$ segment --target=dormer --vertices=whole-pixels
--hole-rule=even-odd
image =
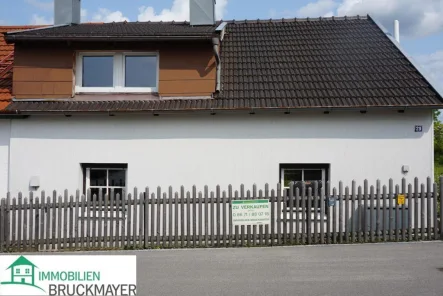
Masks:
[[[87,95],[89,99],[99,98],[104,95],[119,95],[117,99],[125,99],[124,96],[138,95],[138,100],[144,96],[151,98],[176,97],[211,97],[217,90],[217,72],[220,31],[214,17],[214,0],[190,0],[191,22],[132,22],[110,23],[79,23],[80,7],[80,0],[62,0],[55,3],[55,25],[46,28],[7,33],[5,37],[8,43],[15,43],[15,52],[13,78],[13,96],[17,99],[64,99]]]

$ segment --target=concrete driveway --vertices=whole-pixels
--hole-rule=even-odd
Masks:
[[[212,295],[329,295],[345,296],[372,295],[385,296],[390,295],[407,296],[443,295],[443,242],[428,242],[426,243],[400,243],[353,245],[314,246],[261,248],[221,249],[172,250],[144,251],[134,252],[137,256],[138,295],[179,295],[183,296]]]

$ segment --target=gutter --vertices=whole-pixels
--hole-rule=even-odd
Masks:
[[[221,84],[220,79],[221,81],[221,61],[219,53],[219,47],[220,41],[218,37],[214,37],[213,39],[212,37],[213,50],[216,60],[216,93],[218,93],[220,92]]]

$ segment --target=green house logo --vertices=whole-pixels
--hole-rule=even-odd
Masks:
[[[0,285],[21,285],[33,287],[45,291],[35,284],[35,268],[39,268],[23,256],[20,256],[17,260],[10,265],[6,270],[10,269],[10,274],[11,274],[9,282],[1,282]]]

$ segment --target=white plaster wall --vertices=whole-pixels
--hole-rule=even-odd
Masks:
[[[10,138],[11,124],[11,120],[0,120],[0,191],[2,194],[8,192],[8,174],[9,146]]]
[[[156,117],[149,115],[115,116],[31,117],[25,120],[14,120],[12,124],[10,170],[10,192],[28,191],[30,176],[40,176],[41,190],[74,190],[82,186],[81,163],[128,163],[128,188],[138,187],[173,186],[178,190],[180,185],[191,186],[195,184],[201,189],[206,184],[213,188],[218,183],[224,188],[231,183],[236,189],[242,183],[250,187],[254,182],[261,187],[267,182],[274,186],[279,180],[279,163],[330,163],[330,179],[334,187],[340,179],[348,186],[353,178],[360,184],[367,177],[372,185],[378,177],[384,185],[392,177],[396,183],[404,176],[401,171],[402,165],[409,165],[408,183],[415,175],[423,181],[425,177],[433,175],[432,114],[430,110],[407,112],[403,114],[392,111],[362,114],[358,112],[335,112],[328,115],[317,112],[294,113],[289,115],[280,113],[248,115],[244,114],[163,115]],[[415,125],[423,125],[423,132],[417,134],[414,130]]]

